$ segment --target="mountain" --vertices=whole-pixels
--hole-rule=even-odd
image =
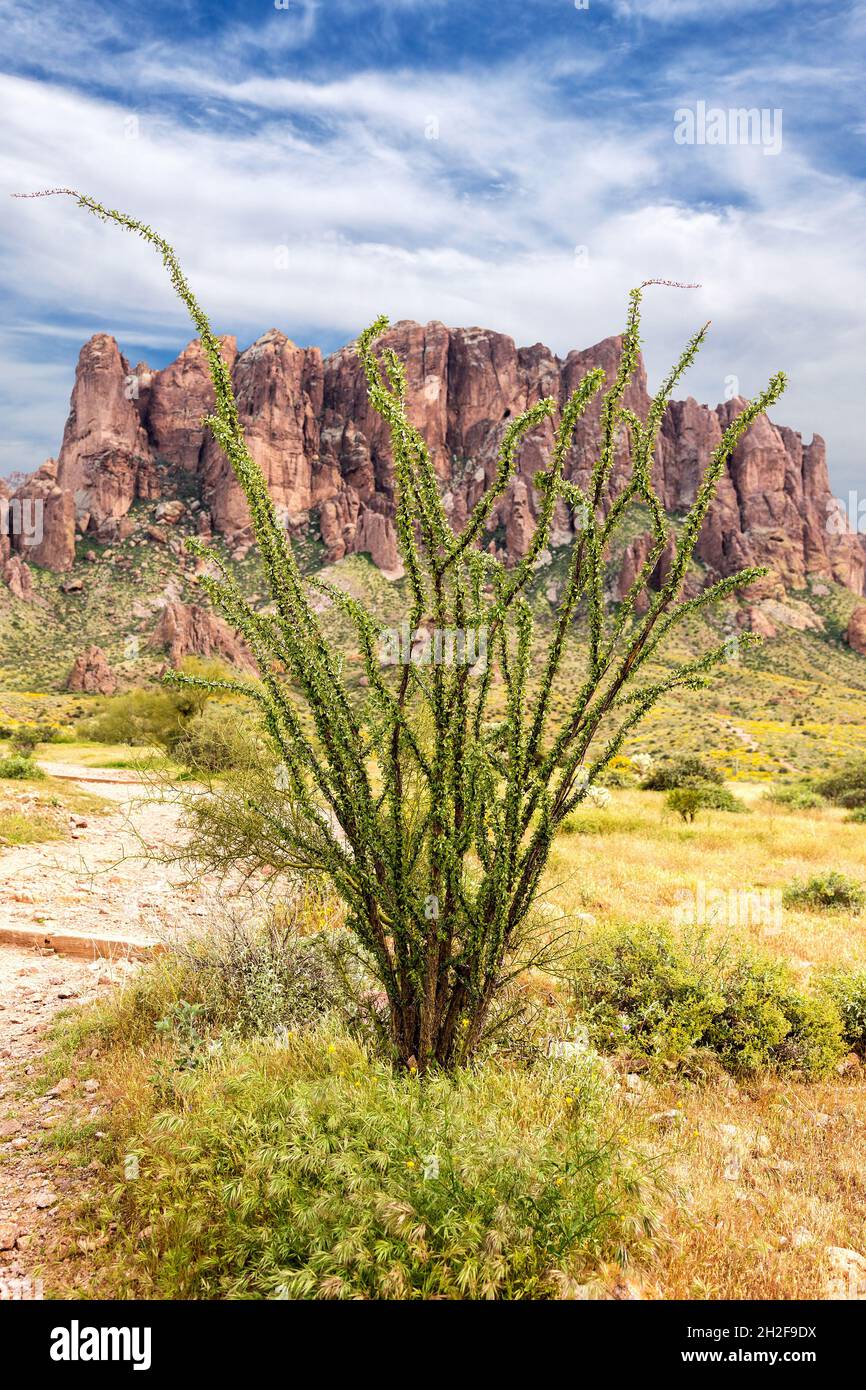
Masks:
[[[206,538],[216,535],[238,562],[250,551],[249,521],[244,498],[220,449],[201,422],[214,405],[203,349],[196,339],[164,370],[129,365],[112,336],[97,333],[82,347],[60,452],[17,487],[10,503],[42,505],[42,538],[0,535],[0,574],[18,603],[34,602],[34,567],[65,576],[60,589],[74,593],[82,560],[120,553],[126,541],[140,547],[122,561],[135,575],[141,546],[166,547],[180,561],[179,538],[193,529]],[[352,344],[323,359],[318,348],[300,348],[274,328],[239,354],[234,337],[222,339],[248,441],[288,530],[316,548],[319,563],[334,563],[354,554],[368,554],[386,579],[401,573],[394,526],[393,475],[387,429],[368,402],[364,375]],[[821,619],[791,594],[838,585],[860,597],[866,577],[866,547],[832,498],[823,439],[816,435],[806,444],[798,433],[762,417],[742,441],[726,470],[697,547],[700,584],[750,564],[768,565],[771,573],[750,590],[737,620],[770,637],[782,626],[821,626]],[[551,395],[562,403],[588,370],[599,365],[612,380],[622,343],[616,336],[560,359],[542,344],[519,349],[511,338],[489,330],[402,321],[383,337],[407,367],[409,411],[428,443],[452,521],[459,526],[495,472],[497,450],[508,421],[540,397]],[[693,500],[703,468],[740,403],[737,398],[712,408],[690,398],[672,403],[665,414],[655,456],[654,481],[672,524]],[[513,559],[525,553],[534,529],[537,502],[531,478],[545,460],[554,429],[548,420],[523,444],[518,475],[491,515],[485,544]],[[565,473],[585,483],[598,450],[600,405],[597,397],[578,426]],[[615,597],[640,565],[648,543],[646,529],[631,536]],[[650,403],[642,362],[625,403],[641,417]],[[620,441],[609,489],[615,495],[629,466],[627,439]],[[552,536],[552,553],[571,538],[571,518],[562,506]],[[863,612],[850,626],[851,644],[866,649]],[[170,585],[162,606],[180,601]]]

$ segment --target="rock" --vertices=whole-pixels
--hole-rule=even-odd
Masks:
[[[223,533],[232,550],[250,544],[250,521],[245,500],[222,451],[201,422],[214,405],[205,355],[197,339],[161,372],[140,364],[132,371],[112,336],[98,333],[82,347],[58,463],[49,462],[18,491],[45,503],[44,540],[25,559],[65,572],[74,564],[74,528],[110,541],[124,536],[133,500],[155,500],[157,523],[175,527],[186,509],[171,489],[184,477],[183,495],[196,489],[204,506],[196,519],[200,534]],[[394,523],[394,484],[389,430],[370,405],[364,374],[354,344],[323,358],[317,348],[301,348],[272,328],[239,355],[233,338],[222,339],[223,358],[230,367],[248,445],[264,474],[283,525],[295,531],[316,515],[329,561],[364,552],[387,574],[399,573]],[[749,589],[747,619],[753,630],[772,637],[778,625],[820,629],[811,609],[785,598],[786,591],[835,581],[863,595],[866,548],[832,498],[823,439],[804,443],[800,435],[762,416],[740,442],[724,473],[699,539],[697,555],[713,579],[748,565],[767,565],[772,573]],[[610,382],[616,369],[622,339],[614,336],[560,359],[541,343],[519,348],[510,337],[482,328],[401,321],[384,334],[380,346],[393,348],[406,365],[408,414],[426,441],[452,523],[459,528],[495,471],[498,450],[510,419],[547,394],[562,404],[589,368],[601,367]],[[743,401],[738,398],[711,409],[689,398],[671,403],[663,418],[653,468],[653,479],[667,510],[679,513],[693,501],[712,452]],[[515,559],[525,553],[535,529],[539,498],[531,482],[554,434],[548,420],[524,439],[511,485],[494,506],[482,544]],[[578,424],[564,468],[569,479],[585,487],[598,453],[601,401],[596,395]],[[604,511],[630,468],[627,431],[618,441]],[[561,504],[555,516],[550,550],[569,542],[581,521]],[[643,416],[649,401],[642,361],[624,404]],[[624,565],[636,574],[647,538],[633,539]],[[865,618],[858,617],[848,637],[854,651],[862,647]],[[672,540],[649,586],[657,586],[670,568]]]
[[[170,459],[174,465],[189,475],[195,475],[199,469],[203,448],[208,432],[203,423],[204,417],[213,411],[215,402],[214,393],[208,372],[206,356],[200,342],[197,338],[183,350],[177,359],[163,370],[152,374],[150,389],[144,412],[145,423],[153,451],[157,456]],[[223,359],[232,368],[237,358],[237,343],[233,337],[225,337],[220,340]]]
[[[19,1233],[19,1229],[17,1225],[10,1223],[2,1223],[0,1226],[0,1251],[10,1251],[15,1249]]]
[[[806,1228],[798,1227],[791,1232],[790,1243],[792,1249],[800,1249],[814,1243],[815,1237],[813,1233]]]
[[[94,335],[81,349],[70,406],[58,460],[57,484],[74,498],[74,510],[79,516],[88,515],[87,529],[109,536],[112,523],[125,516],[135,498],[153,496],[158,484],[155,458],[143,425],[138,402],[143,378],[148,379],[147,368],[132,374],[113,337],[103,333]]]
[[[678,1109],[673,1109],[657,1113],[650,1116],[650,1121],[658,1126],[661,1130],[671,1130],[683,1124],[685,1120],[684,1112]]]
[[[43,1210],[48,1209],[56,1205],[58,1198],[54,1192],[46,1189],[36,1195],[35,1204],[37,1208]]]
[[[59,1097],[70,1092],[73,1088],[73,1082],[68,1078],[61,1078],[47,1094],[51,1097]]]
[[[75,558],[75,512],[73,495],[58,484],[58,464],[50,458],[15,492],[9,505],[12,510],[12,548],[29,563],[57,572],[67,572],[72,568]]]
[[[848,644],[852,649],[862,655],[866,655],[866,604],[860,604],[853,612],[848,623],[845,636]]]
[[[178,499],[160,501],[157,505],[155,512],[155,519],[157,523],[164,522],[175,526],[187,512],[184,502]]]
[[[165,605],[149,641],[150,646],[167,651],[172,665],[177,669],[186,656],[222,657],[233,664],[250,667],[255,664],[242,641],[222,618],[203,608],[171,600]]]
[[[3,582],[9,590],[13,597],[25,602],[32,602],[35,597],[33,589],[31,571],[26,562],[18,555],[12,555],[6,561],[2,568],[2,578]]]
[[[849,1248],[830,1246],[826,1251],[829,1267],[829,1274],[827,1282],[827,1298],[837,1300],[866,1300],[866,1258],[861,1253]]]
[[[71,692],[109,695],[117,690],[117,679],[109,667],[105,654],[100,647],[93,645],[77,656],[66,683],[66,689]]]

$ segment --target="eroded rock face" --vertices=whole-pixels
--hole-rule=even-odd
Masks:
[[[219,657],[233,664],[249,666],[253,664],[245,646],[223,619],[206,609],[172,600],[165,605],[150,639],[149,646],[166,651],[173,667],[178,668],[187,656],[199,656],[204,658]]]
[[[137,405],[140,376],[132,373],[111,335],[97,334],[82,348],[58,462],[57,485],[73,494],[76,513],[87,513],[89,530],[101,530],[127,513],[134,499],[159,495],[154,458]]]
[[[866,603],[857,607],[852,614],[846,630],[846,640],[851,648],[862,655],[866,655]]]
[[[276,329],[270,330],[236,358],[232,375],[238,408],[250,452],[262,470],[276,508],[289,526],[305,521],[313,501],[312,472],[318,454],[323,374],[321,354],[317,349],[302,350]],[[215,528],[230,535],[249,532],[250,523],[246,501],[222,451],[212,438],[205,443],[201,471],[202,499],[210,510]]]
[[[13,521],[11,548],[27,561],[59,573],[71,570],[75,557],[75,513],[73,493],[59,485],[59,464],[49,458],[16,492],[8,503]]]
[[[140,364],[132,372],[113,338],[100,333],[83,346],[56,474],[27,481],[52,495],[44,549],[25,558],[60,570],[71,565],[70,504],[82,530],[113,538],[136,497],[175,501],[178,489],[204,503],[198,523],[202,535],[211,527],[240,549],[250,543],[248,507],[224,456],[200,422],[214,403],[203,350],[195,340],[162,372]],[[389,431],[368,401],[366,381],[353,344],[323,360],[317,348],[300,348],[274,328],[238,355],[234,338],[222,340],[250,450],[262,468],[279,515],[290,530],[317,519],[328,559],[365,551],[389,575],[401,571],[394,529],[394,484]],[[459,528],[495,474],[498,450],[510,420],[542,397],[552,396],[561,407],[589,369],[601,366],[610,382],[618,365],[622,339],[613,337],[561,359],[541,344],[519,349],[510,337],[485,329],[396,323],[382,339],[406,365],[408,414],[426,441],[453,526]],[[803,586],[810,574],[864,592],[866,546],[833,505],[823,440],[804,444],[800,435],[763,417],[740,443],[722,478],[699,540],[697,555],[715,577],[749,565],[769,567],[770,574],[750,590],[753,604]],[[664,417],[653,466],[653,479],[667,511],[676,517],[693,503],[706,465],[742,401],[731,400],[713,409],[689,398],[672,403]],[[554,428],[547,420],[524,440],[513,484],[493,509],[482,543],[513,560],[527,553],[540,504],[531,477],[545,463]],[[601,401],[597,395],[578,424],[565,475],[585,487],[599,450]],[[620,488],[630,466],[626,433],[616,443],[615,462],[603,508]],[[650,402],[642,364],[624,402],[642,418]],[[550,544],[555,548],[572,540],[576,518],[560,503]],[[626,565],[640,564],[636,550],[626,555]]]
[[[140,396],[141,415],[147,431],[151,451],[184,473],[194,475],[198,472],[202,453],[208,433],[202,422],[204,417],[213,411],[215,403],[214,390],[209,376],[206,355],[199,340],[195,339],[184,349],[176,360],[161,371],[151,373],[146,397]],[[233,336],[220,339],[223,358],[231,370],[237,359],[237,342]]]
[[[9,590],[13,597],[25,602],[32,602],[35,597],[33,589],[31,572],[28,565],[17,555],[11,555],[2,564],[2,578],[3,582]]]
[[[107,695],[113,694],[117,688],[117,679],[111,670],[104,652],[98,645],[92,645],[77,656],[67,681],[67,690],[71,692]]]

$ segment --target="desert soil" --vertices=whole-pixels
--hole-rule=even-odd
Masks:
[[[213,903],[216,884],[204,880],[188,885],[179,869],[144,860],[145,847],[155,851],[176,841],[178,813],[132,777],[53,763],[50,771],[112,803],[107,812],[75,816],[71,839],[0,849],[0,926],[154,942],[194,928]],[[0,1298],[31,1298],[50,1293],[50,1262],[63,1251],[56,1213],[64,1194],[87,1184],[87,1171],[46,1163],[44,1155],[51,1131],[58,1123],[96,1120],[102,1107],[98,1094],[62,1081],[54,1094],[40,1097],[21,1094],[21,1073],[31,1074],[45,1045],[48,1024],[60,1009],[87,1002],[120,983],[136,966],[119,952],[108,959],[81,959],[33,948],[0,944]]]

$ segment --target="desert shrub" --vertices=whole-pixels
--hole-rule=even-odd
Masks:
[[[310,1028],[332,1013],[345,1022],[359,1020],[372,985],[364,979],[351,938],[344,931],[324,929],[304,936],[298,933],[295,920],[273,913],[262,923],[252,923],[239,916],[229,916],[185,950],[187,962],[198,979],[199,993],[206,1006],[209,1018],[218,1026],[241,1037],[259,1037]]]
[[[0,778],[11,779],[21,779],[34,780],[43,778],[45,774],[31,757],[18,754],[13,755],[0,759]]]
[[[77,727],[79,737],[101,743],[122,743],[159,748],[172,755],[187,732],[192,721],[201,716],[212,694],[210,690],[194,685],[131,690],[127,693],[102,698],[95,713],[80,720]],[[226,673],[222,663],[201,661],[191,658],[184,661],[182,670],[194,679],[218,679]]]
[[[709,809],[738,814],[749,813],[749,808],[745,802],[726,787],[717,785],[713,783],[701,788],[705,806]]]
[[[31,757],[39,745],[46,740],[47,727],[30,724],[19,724],[12,729],[9,738],[13,752],[24,757]]]
[[[814,781],[815,790],[829,801],[849,809],[866,807],[866,758],[858,757],[848,761],[834,771]]]
[[[715,783],[707,783],[674,788],[667,792],[665,803],[668,809],[677,813],[687,822],[692,822],[700,810],[705,809],[719,810],[734,813],[744,813],[749,810],[745,803],[726,788]]]
[[[571,978],[578,1013],[596,1045],[606,1052],[621,1048],[645,1055],[678,1060],[699,1043],[713,1015],[725,1005],[718,986],[718,963],[697,944],[690,950],[664,928],[631,926],[605,930],[578,952]]]
[[[846,823],[855,823],[859,824],[866,823],[866,806],[855,808],[844,818]]]
[[[576,1008],[597,1047],[606,1051],[622,1050],[637,1055],[686,1063],[698,1049],[711,1052],[729,1072],[748,1074],[768,1068],[816,1076],[826,1073],[841,1053],[841,1023],[838,1012],[825,997],[802,994],[782,965],[751,955],[737,955],[728,947],[711,947],[702,934],[680,940],[664,927],[629,927],[606,930],[577,956],[572,977]]]
[[[702,1039],[702,1046],[710,1048],[728,1070],[734,1073],[752,1074],[769,1069],[795,1072],[808,1077],[819,1077],[830,1071],[843,1053],[841,1018],[831,1002],[820,995],[807,995],[797,988],[784,964],[749,955],[741,958],[725,971],[723,982],[724,1007],[711,1021]]]
[[[667,792],[665,804],[668,809],[678,814],[685,822],[693,822],[697,814],[706,805],[701,787],[694,787],[679,787],[673,788]]]
[[[179,1298],[553,1298],[592,1276],[600,1261],[650,1247],[655,1224],[655,1184],[646,1159],[635,1152],[593,1061],[549,1062],[524,1070],[483,1063],[454,1077],[432,1072],[424,1081],[373,1061],[357,1043],[330,1029],[290,1036],[282,1044],[230,1042],[196,1066],[175,1072],[174,1092],[152,1116],[140,1110],[135,1128],[122,1137],[122,1150],[139,1158],[141,1181],[115,1185],[100,1203],[112,1205],[119,1236],[134,1258],[122,1262],[114,1245],[108,1278],[130,1280],[144,1296]]]
[[[256,754],[255,745],[247,722],[238,720],[236,706],[211,702],[186,722],[171,751],[174,759],[193,773],[220,773],[244,766]]]
[[[686,755],[676,758],[665,760],[652,770],[641,784],[644,790],[667,791],[680,788],[702,786],[709,784],[721,784],[724,779],[722,771],[712,763],[697,755]]]
[[[860,884],[841,873],[833,871],[827,874],[814,876],[806,881],[794,880],[783,890],[783,905],[788,908],[812,911],[843,911],[858,915],[866,899],[866,894]]]
[[[775,804],[795,810],[804,810],[820,808],[826,804],[825,799],[820,793],[807,785],[794,785],[773,787],[763,794],[765,799]]]
[[[848,1047],[862,1057],[866,1057],[866,970],[852,971],[836,970],[828,973],[822,982],[822,988],[841,1016],[843,1037]]]

